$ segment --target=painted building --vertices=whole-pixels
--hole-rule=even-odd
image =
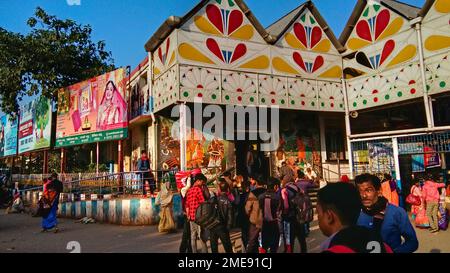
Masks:
[[[358,0],[341,38],[337,39],[311,1],[306,2],[265,29],[242,0],[204,0],[182,17],[170,16],[146,43],[149,62],[147,80],[155,115],[155,139],[149,139],[157,152],[153,156],[153,161],[158,162],[160,168],[179,166],[183,168],[217,166],[226,167],[244,165],[249,146],[259,148],[263,141],[246,142],[230,141],[203,135],[201,130],[182,135],[181,141],[170,136],[175,120],[170,115],[175,106],[185,109],[201,97],[203,105],[234,105],[263,107],[278,106],[280,110],[280,142],[277,149],[261,155],[265,159],[260,168],[273,170],[281,161],[296,162],[304,166],[310,165],[328,180],[347,173],[354,175],[367,171],[379,174],[390,173],[400,181],[408,182],[413,169],[438,166],[445,171],[449,148],[449,83],[449,2],[444,0],[428,0],[422,9],[392,0]],[[422,167],[412,162],[423,161]],[[200,134],[195,142],[190,138]]]
[[[345,139],[345,102],[341,53],[345,51],[311,1],[301,5],[267,28],[263,28],[242,0],[218,1],[202,1],[183,17],[169,17],[144,46],[149,53],[151,82],[150,91],[154,104],[154,112],[158,117],[160,127],[157,131],[159,135],[155,141],[159,153],[156,160],[162,169],[178,165],[184,168],[201,167],[208,170],[212,168],[226,169],[236,166],[238,172],[244,171],[250,145],[254,150],[254,156],[258,170],[270,174],[284,161],[306,168],[310,166],[321,175],[325,168],[330,178],[338,179],[338,161],[343,171],[347,165],[347,145]],[[200,129],[181,136],[181,142],[170,137],[174,120],[170,118],[172,109],[177,105],[190,105],[200,98],[203,105],[238,106],[253,105],[259,109],[278,105],[282,118],[279,129],[280,137],[278,145],[271,152],[261,152],[260,146],[265,143],[260,139],[249,141],[230,141],[220,137],[207,135]],[[234,127],[234,133],[239,133],[238,128]],[[247,128],[243,130],[248,134],[251,130]]]
[[[354,174],[368,171],[376,174],[389,173],[393,174],[405,196],[409,193],[409,189],[414,178],[431,173],[446,181],[448,176],[449,145],[450,141],[448,132],[450,123],[449,106],[449,62],[448,57],[450,46],[450,2],[443,0],[428,0],[422,9],[391,1],[359,1],[340,39],[346,50],[343,54],[343,61],[348,100],[347,132],[352,149],[351,163]]]

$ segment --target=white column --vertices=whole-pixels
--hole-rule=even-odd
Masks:
[[[395,178],[399,189],[402,190],[401,183],[400,165],[399,160],[398,137],[393,137],[392,139],[393,153],[395,169]]]
[[[423,96],[426,116],[427,122],[427,127],[429,128],[433,128],[434,126],[433,115],[432,104],[430,99],[428,95],[426,76],[426,68],[424,62],[423,43],[422,39],[421,24],[422,18],[420,17],[412,21],[410,25],[415,25],[419,50],[419,58],[421,70],[421,75],[423,91]]]
[[[186,170],[186,126],[187,118],[186,114],[187,110],[187,106],[185,103],[181,103],[179,108],[180,114],[179,112],[180,122],[180,150],[180,169],[182,170]]]
[[[349,171],[350,179],[354,179],[353,160],[352,151],[350,138],[351,132],[350,117],[349,110],[348,95],[346,83],[345,78],[340,81],[342,82],[342,86],[344,93],[345,114],[346,135],[348,153],[347,158],[348,158],[349,166]]]

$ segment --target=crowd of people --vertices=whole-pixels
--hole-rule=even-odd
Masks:
[[[416,226],[420,228],[429,228],[431,233],[436,233],[440,230],[446,230],[448,226],[448,221],[446,203],[446,198],[450,198],[450,185],[445,189],[445,183],[437,182],[431,174],[422,179],[416,181],[412,187],[406,201],[411,205],[411,214]]]
[[[217,190],[207,187],[207,179],[199,169],[194,171],[184,180],[181,192],[184,215],[184,229],[179,252],[184,253],[208,252],[207,242],[210,240],[211,252],[218,253],[218,239],[222,242],[225,252],[230,253],[235,252],[230,237],[230,231],[235,228],[241,230],[242,252],[253,253],[293,253],[296,240],[300,248],[295,252],[308,253],[306,239],[309,233],[309,226],[313,219],[314,211],[307,191],[318,186],[316,181],[310,179],[300,170],[295,173],[284,165],[280,168],[280,177],[270,177],[266,179],[258,175],[250,175],[247,181],[241,174],[233,177],[227,172],[217,179]],[[442,229],[446,229],[440,221],[446,217],[447,212],[440,201],[450,190],[450,186],[445,191],[445,184],[434,182],[430,176],[422,185],[416,184],[411,190],[411,194],[418,198],[408,197],[405,202],[412,205],[412,223],[406,210],[400,206],[400,194],[395,181],[388,173],[382,178],[369,174],[363,174],[356,177],[354,182],[344,175],[339,183],[332,183],[320,188],[317,197],[316,214],[320,230],[328,238],[321,246],[323,252],[344,253],[354,252],[413,253],[418,249],[419,242],[413,224],[420,225],[427,221],[430,232],[435,233]],[[421,202],[412,204],[416,199]]]
[[[284,245],[284,252],[290,253],[294,251],[294,241],[298,240],[301,252],[306,254],[307,250],[306,238],[309,231],[309,224],[313,219],[313,209],[312,204],[307,193],[308,189],[314,187],[313,181],[306,178],[304,173],[299,170],[296,176],[292,173],[285,173],[281,180],[273,177],[266,179],[259,175],[251,175],[247,181],[242,175],[237,175],[232,179],[230,172],[226,172],[218,179],[216,192],[207,187],[207,179],[199,170],[195,170],[185,181],[184,186],[181,190],[182,201],[185,220],[180,252],[207,252],[207,241],[210,240],[211,250],[214,254],[218,252],[218,239],[222,242],[225,252],[230,253],[234,251],[230,238],[230,230],[234,228],[240,229],[243,243],[242,251],[249,253],[277,253],[280,245]],[[198,250],[197,241],[200,241],[201,246]]]

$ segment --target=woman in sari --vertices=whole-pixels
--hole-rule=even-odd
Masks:
[[[54,228],[54,233],[58,232],[57,223],[58,198],[58,193],[54,186],[50,183],[46,185],[46,186],[40,201],[40,209],[42,218],[42,232],[46,232]]]
[[[422,193],[422,189],[419,183],[417,183],[412,187],[411,192],[413,194],[420,197],[421,203],[419,206],[413,206],[412,208],[412,212],[415,213],[415,219],[414,217],[415,226],[421,228],[426,228],[430,227],[430,226],[426,211],[426,205],[423,194]]]
[[[122,96],[114,84],[113,81],[109,81],[106,85],[105,91],[98,110],[97,124],[97,128],[101,130],[108,130],[112,126],[126,122],[127,118],[127,112],[126,103]]]
[[[173,202],[173,193],[169,190],[170,182],[165,182],[161,184],[161,189],[157,196],[155,201],[155,205],[160,205],[160,220],[159,224],[158,229],[160,233],[167,232],[171,232],[175,230],[175,224],[173,218],[172,212]]]

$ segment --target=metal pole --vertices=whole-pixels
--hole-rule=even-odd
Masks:
[[[48,151],[46,150],[45,149],[44,154],[43,170],[43,174],[48,174]]]
[[[99,142],[97,142],[96,145],[96,174],[98,177],[99,173]]]
[[[64,152],[65,152],[64,148],[61,148],[60,164],[60,172],[61,174],[64,173],[65,166],[64,162],[65,158]]]
[[[352,152],[352,148],[350,140],[351,134],[351,130],[350,115],[348,99],[348,93],[345,79],[341,79],[342,86],[344,93],[345,114],[346,137],[347,143],[348,157],[349,167],[349,171],[350,179],[354,179],[353,159]]]
[[[186,123],[187,119],[186,115],[187,109],[186,111],[187,105],[184,103],[182,103],[179,108],[180,114],[180,142],[180,169],[183,171],[187,170],[186,169]]]
[[[393,151],[395,170],[395,177],[398,189],[400,193],[402,190],[401,178],[400,167],[399,157],[398,138],[396,137],[395,136],[392,140]],[[399,196],[400,198],[400,204],[402,207],[402,203],[401,196]]]
[[[432,106],[430,103],[430,99],[428,95],[428,91],[426,85],[426,74],[425,70],[426,70],[424,62],[423,45],[422,39],[421,24],[422,18],[420,17],[412,21],[411,24],[415,24],[416,34],[417,32],[417,38],[419,50],[419,58],[421,69],[420,68],[422,83],[423,91],[423,95],[425,110],[427,122],[427,127],[429,128],[433,128],[434,124],[432,116],[433,114],[432,110]]]

